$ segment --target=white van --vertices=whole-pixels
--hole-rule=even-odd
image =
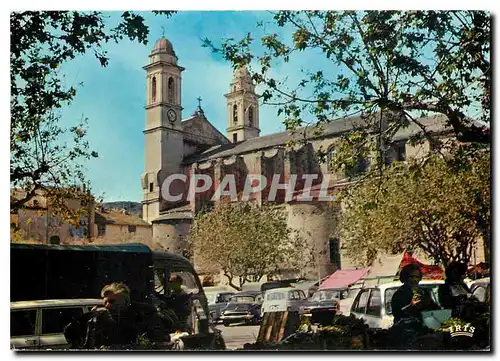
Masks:
[[[48,300],[26,301],[11,302],[10,306],[11,312],[11,349],[29,349],[33,350],[42,349],[64,349],[69,347],[64,335],[64,328],[74,319],[90,311],[94,306],[103,304],[103,299],[61,299],[59,300]]]

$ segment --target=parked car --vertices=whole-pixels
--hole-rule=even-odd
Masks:
[[[488,302],[489,298],[490,288],[490,277],[486,277],[486,278],[477,279],[471,283],[470,288],[472,293],[479,301],[484,302]]]
[[[393,324],[392,308],[391,305],[392,297],[396,291],[403,283],[399,282],[392,282],[361,289],[355,299],[351,307],[351,314],[363,319],[367,323],[370,328],[380,328],[385,329],[390,328]],[[419,283],[420,287],[427,291],[435,302],[439,305],[438,292],[439,285],[444,284],[444,280],[424,280]]]
[[[303,310],[302,307],[307,300],[307,296],[303,290],[291,287],[285,288],[277,288],[266,291],[264,295],[264,300],[262,306],[262,314],[269,312],[280,312],[284,311],[295,312],[299,312],[301,315]]]
[[[19,301],[10,303],[11,315],[11,348],[16,349],[64,349],[69,347],[64,335],[64,328],[74,319],[88,312],[96,305],[102,305],[102,299],[61,299],[59,300]]]
[[[362,287],[350,287],[347,292],[347,294],[345,298],[340,300],[339,305],[339,312],[340,314],[348,316],[350,313],[351,307],[356,297],[360,291]]]
[[[210,292],[205,292],[207,299],[210,315],[213,321],[216,325],[220,320],[221,312],[228,304],[231,297],[236,292],[220,291],[214,291]]]
[[[232,295],[226,307],[222,310],[220,318],[224,325],[224,326],[228,326],[233,323],[242,323],[240,322],[255,324],[260,324],[261,313],[262,297],[261,292],[241,292]]]
[[[339,312],[340,308],[340,300],[346,298],[348,293],[348,289],[324,289],[318,291],[314,293],[312,297],[306,300],[302,307],[304,316],[311,317],[313,311],[329,311],[335,314]]]

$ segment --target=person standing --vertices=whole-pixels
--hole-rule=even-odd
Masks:
[[[452,317],[470,319],[476,311],[484,309],[479,301],[472,293],[470,289],[464,281],[467,273],[467,264],[460,262],[451,262],[447,267],[445,271],[445,283],[439,287],[438,294],[441,305],[446,309],[452,309]]]
[[[399,278],[403,285],[394,293],[391,302],[395,324],[404,321],[415,321],[421,323],[422,319],[421,312],[440,309],[440,308],[432,299],[428,292],[418,286],[422,278],[422,274],[420,268],[417,264],[412,263],[406,266],[401,270]]]

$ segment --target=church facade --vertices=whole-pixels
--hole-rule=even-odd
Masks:
[[[335,151],[333,144],[336,138],[354,127],[359,118],[348,118],[333,121],[326,125],[322,135],[307,131],[299,136],[306,137],[307,141],[293,147],[285,145],[294,138],[287,132],[260,136],[259,99],[249,72],[244,68],[237,69],[232,80],[228,79],[228,93],[220,97],[227,105],[227,127],[225,135],[213,126],[199,106],[191,116],[184,118],[181,97],[182,75],[183,69],[179,64],[172,45],[165,37],[156,42],[150,54],[149,64],[144,67],[146,72],[147,92],[145,139],[145,169],[141,179],[143,194],[143,219],[153,226],[153,242],[159,243],[171,252],[181,253],[186,246],[186,239],[195,214],[203,207],[212,205],[212,197],[216,187],[228,173],[233,175],[239,190],[243,189],[248,175],[261,175],[268,180],[277,174],[281,184],[286,184],[291,177],[312,174],[319,176],[312,184],[312,189],[325,182],[330,190],[348,184],[348,175],[331,170],[328,162],[320,162],[315,153],[320,149],[327,150],[330,155]],[[355,260],[350,260],[343,256],[341,241],[336,236],[336,217],[341,210],[321,201],[302,201],[296,197],[291,200],[286,199],[284,190],[279,190],[276,201],[288,213],[288,226],[297,230],[315,253],[315,261],[306,272],[312,278],[323,277],[340,268],[348,268],[356,266]],[[179,197],[179,201],[166,201],[162,187],[166,179],[175,174],[180,174],[192,179],[194,175],[205,175],[214,180],[214,187],[195,198]],[[410,126],[396,135],[397,142],[387,153],[389,160],[403,160],[408,157],[420,157],[430,150],[428,144],[412,146],[407,143],[408,138],[418,132],[418,128]],[[260,204],[268,199],[270,188],[266,188],[252,196],[252,200]],[[441,127],[435,118],[424,118],[423,122],[429,127],[438,131]],[[294,276],[292,270],[287,276]]]

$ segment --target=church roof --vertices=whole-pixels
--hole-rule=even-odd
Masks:
[[[256,151],[278,146],[282,146],[290,140],[298,140],[304,137],[304,130],[307,139],[317,138],[318,136],[311,127],[310,129],[302,128],[298,130],[296,135],[292,136],[290,132],[286,131],[269,135],[257,137],[246,140],[240,142],[214,146],[201,153],[196,154],[185,159],[184,162],[186,164],[224,157]],[[355,118],[345,118],[331,122],[325,125],[324,132],[319,136],[322,137],[342,133],[352,129],[356,123],[361,119],[357,117]]]
[[[185,141],[190,141],[192,136],[196,143],[205,144],[211,145],[219,143],[228,143],[231,141],[205,118],[204,113],[197,110],[192,116],[188,118],[181,121],[182,128],[185,133],[184,138]],[[202,123],[203,123],[209,128],[202,129]]]
[[[257,137],[246,140],[240,142],[214,146],[201,153],[194,154],[184,159],[184,164],[191,164],[197,162],[201,162],[213,159],[228,157],[235,155],[253,152],[266,149],[285,145],[289,141],[293,140],[297,141],[305,139],[310,140],[317,138],[321,138],[338,135],[360,127],[367,123],[360,116],[337,119],[325,124],[323,132],[319,134],[315,131],[314,127],[309,127],[299,128],[294,135],[287,131],[264,136]],[[434,116],[420,119],[420,123],[426,127],[427,131],[434,132],[443,131],[445,127],[442,116]],[[420,128],[413,122],[407,128],[401,129],[393,139],[398,140],[407,139],[411,136],[421,132]]]

